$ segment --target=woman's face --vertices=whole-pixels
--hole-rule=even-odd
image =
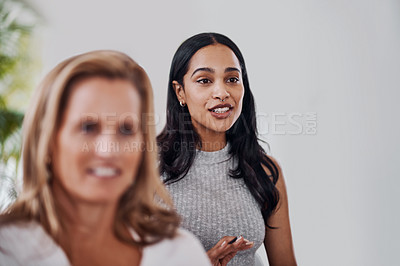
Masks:
[[[103,203],[116,202],[132,183],[133,183],[142,159],[142,151],[143,138],[140,125],[141,108],[139,95],[135,87],[128,81],[117,79],[109,79],[101,77],[91,77],[79,81],[73,85],[62,119],[60,127],[56,135],[56,139],[52,155],[52,164],[54,175],[53,189],[60,189],[68,194],[72,199],[92,203]]]
[[[218,44],[206,46],[202,48],[195,53],[191,59],[188,70],[183,79],[184,88],[174,81],[175,90],[179,101],[186,103],[191,116],[191,120],[194,127],[204,142],[208,136],[217,133],[224,133],[231,128],[240,115],[242,108],[242,102],[244,94],[244,89],[240,64],[236,56],[231,49],[224,45]]]

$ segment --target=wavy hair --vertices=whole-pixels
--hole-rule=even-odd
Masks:
[[[172,206],[172,202],[159,178],[157,166],[157,148],[154,125],[153,98],[152,88],[147,74],[138,64],[125,54],[115,51],[94,51],[70,58],[57,65],[44,79],[37,89],[24,119],[23,126],[23,189],[16,202],[7,209],[0,217],[0,224],[21,221],[29,221],[34,220],[40,223],[51,236],[57,241],[64,227],[63,222],[59,217],[60,211],[52,193],[51,182],[52,171],[50,165],[53,143],[60,126],[60,122],[67,103],[72,85],[75,81],[89,77],[98,76],[113,79],[120,79],[130,81],[138,91],[141,99],[141,124],[144,140],[143,159],[138,171],[134,184],[126,190],[120,199],[114,223],[114,232],[119,239],[130,244],[142,246],[157,242],[164,238],[171,238],[176,235],[176,230],[179,225],[179,218]],[[139,236],[139,240],[125,237],[125,226],[132,227]]]
[[[265,224],[269,228],[267,220],[275,209],[279,200],[279,193],[275,186],[279,176],[278,168],[264,150],[259,143],[257,130],[254,98],[249,85],[249,81],[243,56],[236,44],[224,35],[216,33],[201,33],[189,38],[180,45],[173,57],[169,75],[166,125],[157,138],[160,156],[160,173],[166,176],[165,183],[176,182],[185,177],[193,163],[196,155],[196,147],[201,146],[201,139],[190,121],[190,114],[188,108],[180,106],[173,87],[173,81],[177,81],[184,89],[183,78],[188,70],[191,59],[196,52],[202,48],[210,45],[221,44],[227,46],[233,51],[240,63],[244,88],[244,95],[242,111],[236,122],[226,133],[227,142],[231,144],[229,153],[238,159],[237,168],[230,171],[231,178],[242,178],[255,199],[260,205]],[[267,175],[262,165],[269,169],[270,175]]]

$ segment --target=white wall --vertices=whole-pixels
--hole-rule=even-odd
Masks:
[[[297,258],[300,265],[399,265],[398,255],[400,234],[399,197],[396,192],[399,186],[400,158],[400,134],[398,101],[400,85],[400,2],[393,0],[338,0],[241,1],[237,0],[169,1],[81,1],[77,0],[61,1],[28,0],[44,18],[41,34],[43,63],[45,73],[63,59],[75,54],[96,49],[116,49],[126,52],[142,65],[151,77],[155,93],[156,111],[160,118],[159,129],[163,126],[168,72],[173,54],[181,42],[193,34],[206,31],[220,32],[234,40],[242,50],[248,67],[250,83],[257,102],[262,137],[270,143],[272,153],[280,162],[284,169],[289,194],[292,227]],[[290,121],[291,117],[304,127],[300,134],[289,134],[301,130]],[[311,125],[316,122],[316,134],[306,134]],[[309,112],[317,114],[315,121],[306,117]]]

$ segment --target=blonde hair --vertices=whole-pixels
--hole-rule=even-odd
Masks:
[[[158,241],[166,237],[170,238],[174,236],[179,225],[179,217],[173,209],[171,200],[162,184],[157,167],[157,148],[155,136],[154,110],[152,88],[148,76],[138,64],[125,54],[114,51],[94,51],[69,58],[58,65],[43,79],[36,91],[30,107],[26,113],[23,125],[23,190],[16,201],[0,218],[1,223],[5,223],[23,220],[37,220],[56,241],[63,228],[62,223],[58,216],[57,205],[52,194],[49,163],[51,159],[51,150],[68,97],[73,82],[86,77],[99,76],[113,79],[116,78],[130,81],[138,91],[141,99],[141,123],[144,140],[143,159],[136,178],[134,185],[127,190],[120,200],[114,224],[114,230],[117,237],[126,242],[136,245],[147,245]],[[140,238],[136,240],[124,237],[124,231],[127,226],[133,228]]]

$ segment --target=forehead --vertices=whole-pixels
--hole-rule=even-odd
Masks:
[[[189,71],[201,67],[223,68],[224,69],[227,67],[235,67],[240,69],[240,63],[238,59],[232,50],[228,47],[224,45],[220,44],[212,44],[214,45],[209,45],[202,48],[197,51],[193,56],[190,61],[189,67]]]
[[[86,114],[95,114],[102,116],[109,114],[114,114],[118,116],[128,113],[139,115],[140,111],[140,96],[137,90],[130,81],[121,79],[113,79],[102,77],[90,77],[77,81],[71,88],[71,90],[65,111],[65,115],[72,118],[78,118]]]

